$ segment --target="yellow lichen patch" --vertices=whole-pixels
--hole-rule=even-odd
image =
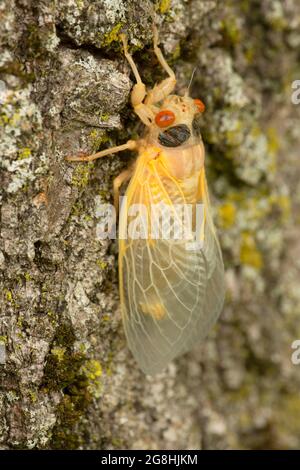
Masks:
[[[64,347],[53,347],[51,350],[51,354],[54,355],[58,362],[62,362],[64,359],[65,354],[66,350],[66,348]]]
[[[167,13],[170,8],[171,4],[171,0],[161,0],[159,4],[159,10],[161,14],[163,14]]]
[[[102,316],[101,319],[102,321],[107,322],[110,320],[110,316],[106,314]]]
[[[38,397],[37,398],[37,393],[35,391],[31,390],[28,391],[28,392],[31,402],[34,403],[36,402]]]
[[[87,360],[83,367],[82,365],[82,371],[86,377],[90,380],[94,380],[98,378],[102,375],[102,369],[101,364],[96,360],[92,359],[88,361]]]
[[[102,367],[99,361],[92,359],[85,362],[85,363],[81,368],[81,372],[86,378],[88,382],[87,388],[91,395],[97,398],[101,397],[102,387],[102,383],[100,379],[103,372]]]
[[[90,138],[92,147],[95,152],[98,151],[101,146],[102,145],[106,143],[109,139],[106,134],[101,131],[94,129],[90,134]],[[104,122],[103,116],[102,114],[102,119]]]
[[[3,114],[1,114],[0,117],[0,126],[4,126],[3,127],[7,125],[9,122],[9,117],[7,115]]]
[[[104,33],[104,38],[103,45],[106,46],[110,45],[111,43],[115,41],[119,41],[119,32],[122,26],[122,25],[121,21],[120,23],[116,24],[111,31],[105,34]]]
[[[12,292],[6,289],[4,291],[5,297],[8,302],[12,302],[13,300]]]
[[[31,149],[27,147],[23,147],[25,148],[20,149],[18,153],[18,159],[20,160],[28,158],[31,156]]]
[[[108,265],[107,262],[105,262],[101,260],[97,260],[96,262],[98,266],[101,270],[104,270],[107,266]]]
[[[242,235],[240,250],[240,260],[242,264],[250,266],[258,270],[262,269],[263,263],[262,257],[257,247],[254,238],[250,233],[244,232]]]
[[[236,207],[233,203],[229,202],[227,202],[220,206],[218,210],[218,214],[220,222],[221,227],[226,228],[228,228],[235,224],[236,216]]]
[[[78,9],[82,9],[84,6],[84,1],[82,0],[76,0],[76,7],[77,5]]]
[[[11,118],[9,121],[9,124],[14,127],[15,127],[19,126],[21,118],[21,117],[19,112],[16,112]]]
[[[109,113],[104,113],[100,115],[101,120],[104,122],[108,122],[110,116]]]
[[[155,318],[155,319],[160,320],[166,315],[166,310],[163,304],[159,302],[153,303],[141,303],[140,301],[140,306],[142,311],[144,314],[148,314]]]

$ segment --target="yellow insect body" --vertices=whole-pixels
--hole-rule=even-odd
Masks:
[[[142,151],[137,160],[135,171],[126,193],[126,208],[122,210],[119,230],[123,237],[119,242],[119,262],[120,292],[123,320],[129,346],[143,371],[152,374],[159,372],[175,357],[187,351],[197,342],[205,337],[221,311],[224,297],[224,278],[222,258],[210,213],[204,166],[204,149],[201,142],[195,142],[183,148],[167,150],[154,146]],[[148,239],[131,239],[126,233],[129,218],[128,209],[134,204],[142,204],[149,209],[161,201],[170,205],[203,203],[205,219],[203,250],[190,250],[186,240],[151,239],[151,224],[148,225]]]
[[[170,76],[147,93],[131,56],[128,52],[126,38],[122,36],[126,56],[137,80],[132,92],[132,103],[135,111],[146,126],[146,136],[138,141],[129,141],[125,144],[87,157],[69,157],[68,160],[92,160],[126,148],[138,150],[138,157],[134,167],[123,172],[114,182],[115,202],[118,202],[118,189],[125,180],[130,180],[121,209],[119,224],[119,273],[120,295],[123,321],[129,346],[141,369],[149,375],[162,371],[171,360],[191,349],[194,344],[205,337],[221,312],[224,299],[224,271],[221,252],[211,215],[204,165],[204,148],[199,130],[198,115],[204,110],[202,101],[192,99],[187,93],[183,96],[171,95],[176,83],[175,76],[163,57],[158,45],[157,31],[154,27],[154,51],[160,63]],[[188,240],[183,234],[180,209],[192,206],[193,212],[189,217]],[[168,233],[174,234],[176,225],[180,236],[166,237],[154,230],[159,219],[162,223],[161,229],[173,227]],[[201,205],[203,213],[200,226],[196,223]]]

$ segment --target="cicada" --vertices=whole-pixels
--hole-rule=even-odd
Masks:
[[[205,152],[199,127],[199,117],[205,108],[203,101],[189,97],[189,89],[181,96],[173,94],[176,84],[175,74],[166,61],[159,46],[158,30],[154,27],[154,52],[167,77],[148,91],[141,78],[132,56],[128,50],[127,36],[121,35],[125,54],[136,80],[131,93],[131,102],[134,110],[145,126],[145,134],[141,139],[129,141],[125,144],[101,151],[93,155],[66,157],[71,161],[89,161],[127,149],[136,150],[138,154],[135,164],[121,173],[114,181],[114,200],[117,207],[119,199],[119,189],[124,182],[130,180],[125,196],[125,203],[121,209],[119,223],[119,287],[123,322],[129,347],[141,369],[147,374],[155,374],[163,370],[172,359],[188,351],[198,342],[204,339],[220,314],[224,300],[224,270],[221,251],[212,218],[204,165]],[[190,238],[153,236],[151,222],[156,213],[153,209],[161,203],[168,209],[168,220],[174,222],[179,218],[178,207],[187,206],[194,208],[194,213],[190,213]],[[129,224],[133,219],[132,207],[143,206],[146,217],[143,224],[144,236],[137,237],[127,231]],[[202,207],[202,217],[200,225],[196,223],[198,207]],[[162,216],[164,224],[164,210]]]

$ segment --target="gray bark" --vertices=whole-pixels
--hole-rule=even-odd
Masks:
[[[143,131],[130,105],[129,96],[133,81],[118,38],[120,30],[128,33],[132,51],[148,87],[163,77],[151,48],[151,27],[153,4],[150,0],[39,0],[2,0],[0,6],[1,245],[0,384],[0,441],[2,448],[158,449],[163,448],[297,448],[300,444],[299,369],[291,363],[291,343],[299,337],[299,243],[295,232],[299,194],[299,108],[291,104],[291,82],[299,77],[300,9],[298,0],[247,0],[240,2],[196,0],[162,0],[155,2],[163,50],[178,75],[178,91],[186,87],[193,68],[197,67],[191,95],[204,101],[207,107],[203,124],[203,136],[207,149],[208,178],[227,271],[228,298],[220,321],[203,345],[171,364],[165,372],[151,379],[140,372],[127,348],[120,318],[116,261],[117,241],[96,241],[95,201],[111,202],[112,180],[128,163],[133,154],[125,153],[89,164],[72,165],[65,162],[64,156],[82,151],[90,152],[123,142]]]

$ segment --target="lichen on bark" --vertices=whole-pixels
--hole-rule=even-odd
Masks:
[[[299,374],[290,361],[291,342],[299,336],[297,317],[300,301],[298,286],[299,268],[295,259],[300,247],[294,229],[298,209],[299,171],[297,164],[299,109],[290,105],[291,82],[299,76],[300,14],[298,0],[244,0],[240,2],[201,0],[109,0],[13,1],[3,0],[0,6],[0,81],[1,221],[0,271],[1,277],[0,345],[5,348],[6,362],[0,365],[0,445],[4,448],[148,448],[299,448],[300,423]],[[202,126],[207,152],[207,170],[227,272],[228,297],[222,317],[204,345],[171,364],[165,372],[154,378],[145,377],[137,368],[126,346],[119,312],[116,255],[117,241],[98,241],[95,236],[97,220],[96,203],[112,200],[112,180],[133,156],[129,153],[89,164],[66,164],[64,156],[82,151],[89,152],[123,142],[143,131],[128,102],[133,79],[123,55],[118,33],[125,31],[143,78],[150,87],[163,76],[152,51],[151,25],[155,9],[163,49],[178,78],[178,92],[186,87],[194,67],[197,66],[191,92],[207,104]]]

